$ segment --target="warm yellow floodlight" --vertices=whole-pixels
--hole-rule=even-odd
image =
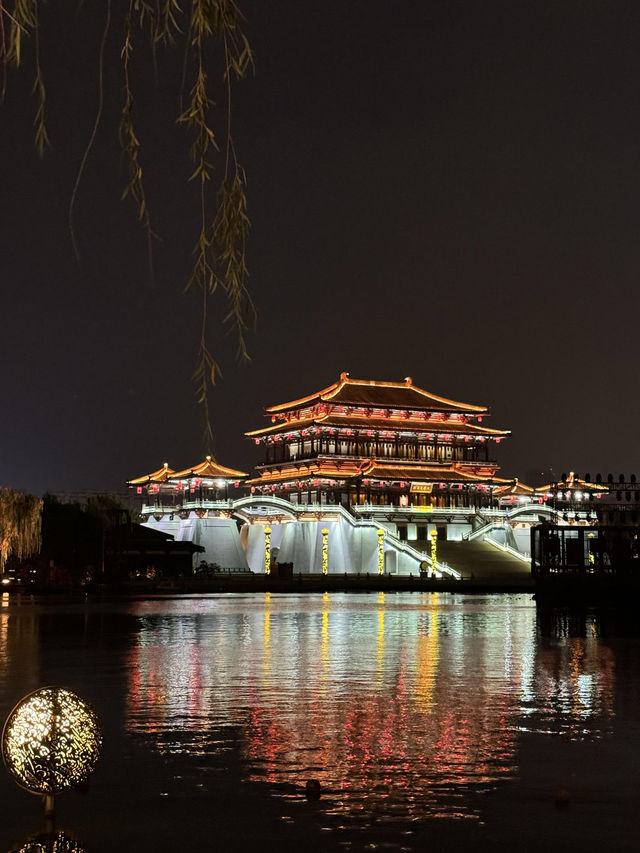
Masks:
[[[72,691],[61,687],[49,686],[37,690],[23,698],[10,713],[4,725],[1,745],[3,759],[8,770],[18,784],[31,793],[42,795],[51,800],[57,794],[80,785],[85,782],[97,763],[102,747],[102,728],[98,715],[89,703]]]

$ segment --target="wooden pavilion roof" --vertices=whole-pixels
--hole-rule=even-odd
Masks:
[[[570,472],[564,479],[560,480],[556,483],[551,483],[537,488],[537,491],[542,492],[550,491],[556,488],[563,490],[575,490],[591,492],[604,492],[610,490],[612,484],[598,483],[591,483],[577,476],[574,472]]]
[[[260,476],[246,481],[250,485],[254,485],[304,479],[310,477],[338,479],[350,479],[356,477],[390,480],[435,482],[506,483],[504,479],[494,477],[495,466],[487,465],[484,473],[475,473],[467,469],[453,466],[441,467],[430,465],[404,463],[400,465],[394,465],[385,460],[372,459],[359,461],[353,460],[340,461],[323,457],[295,464],[288,462],[280,466],[274,466],[262,471]]]
[[[495,478],[491,475],[476,474],[470,471],[453,467],[440,468],[436,466],[414,465],[405,465],[391,466],[378,460],[372,462],[370,466],[363,471],[363,476],[369,477],[373,479],[392,480],[440,482],[463,482],[478,483],[493,482]],[[490,470],[495,471],[495,466],[487,466]]]
[[[179,471],[173,472],[170,479],[177,480],[197,478],[206,479],[232,479],[236,480],[246,478],[247,473],[225,467],[216,462],[211,455],[207,455],[204,461],[193,467]]]
[[[367,429],[392,432],[397,431],[432,434],[481,436],[492,437],[506,437],[512,433],[508,430],[499,430],[475,424],[444,420],[434,421],[412,418],[369,418],[357,416],[338,415],[331,413],[293,421],[279,422],[267,427],[244,433],[247,437],[256,438],[273,434],[308,429],[316,427]]]
[[[161,468],[156,471],[128,481],[128,485],[143,485],[153,483],[164,483],[175,474],[174,470],[165,462]]]
[[[494,492],[494,496],[498,497],[515,496],[521,496],[532,497],[539,492],[541,493],[545,489],[537,489],[527,485],[519,481],[517,477],[515,479],[498,488]]]
[[[337,405],[343,405],[452,412],[465,412],[473,416],[489,413],[487,407],[464,403],[437,396],[414,385],[410,376],[402,382],[351,379],[348,373],[342,372],[339,380],[326,388],[304,397],[267,408],[266,414],[276,414],[325,402]]]

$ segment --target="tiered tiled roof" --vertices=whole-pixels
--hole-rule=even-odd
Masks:
[[[391,382],[372,380],[358,380],[349,378],[349,373],[342,373],[339,380],[326,388],[302,398],[267,408],[267,414],[277,414],[292,410],[309,407],[324,402],[337,405],[399,408],[404,409],[450,412],[466,412],[476,416],[488,412],[486,407],[463,403],[439,397],[413,385],[411,377],[405,378],[404,382]]]
[[[374,480],[455,482],[460,483],[484,483],[491,482],[503,484],[507,482],[503,479],[493,477],[494,466],[488,466],[486,471],[475,472],[463,467],[430,465],[403,463],[396,465],[373,459],[362,461],[320,458],[294,464],[286,463],[281,466],[273,466],[263,471],[259,477],[248,480],[247,484],[275,483],[312,477],[332,479],[369,478]]]
[[[437,396],[414,385],[410,376],[402,382],[350,379],[347,373],[342,373],[338,381],[314,394],[267,408],[266,413],[272,420],[271,425],[245,433],[256,442],[280,440],[284,443],[308,437],[335,435],[342,440],[346,433],[362,444],[370,435],[378,444],[399,439],[404,447],[398,459],[390,460],[385,453],[369,460],[358,456],[363,447],[357,448],[355,458],[344,456],[336,446],[336,453],[328,453],[326,444],[314,447],[318,454],[316,458],[279,462],[273,457],[267,465],[259,466],[259,476],[247,481],[252,484],[274,483],[311,477],[338,479],[369,476],[373,479],[398,481],[497,482],[493,477],[497,469],[495,462],[483,461],[473,456],[446,460],[423,462],[406,458],[412,436],[431,442],[460,445],[469,441],[500,440],[511,432],[487,427],[480,423],[488,411],[488,407],[464,403]]]
[[[405,432],[452,435],[487,436],[504,437],[510,435],[510,431],[489,428],[475,424],[444,420],[434,421],[412,418],[369,418],[357,416],[337,415],[332,413],[296,420],[275,423],[271,426],[244,433],[249,437],[258,437],[281,432],[285,429],[290,432],[314,428],[335,428],[372,429],[380,432],[401,430]]]
[[[494,497],[533,497],[536,493],[544,491],[544,489],[536,489],[525,484],[519,481],[517,477],[513,481],[509,481],[504,485],[494,490]]]
[[[193,467],[174,472],[171,477],[172,480],[178,480],[195,478],[208,479],[241,479],[248,476],[246,473],[225,467],[219,464],[208,454],[204,461]]]
[[[166,463],[156,471],[138,478],[127,481],[130,486],[139,486],[165,483],[169,481],[184,480],[193,478],[210,479],[230,479],[237,480],[246,478],[248,475],[244,472],[239,471],[219,465],[211,456],[207,456],[203,462],[192,468],[176,471]]]
[[[139,485],[164,483],[174,475],[174,470],[165,462],[161,468],[149,474],[127,481],[129,485]]]
[[[536,491],[541,492],[551,491],[557,488],[561,490],[574,490],[590,492],[600,492],[609,491],[610,487],[608,484],[600,483],[594,483],[586,481],[578,476],[574,472],[570,472],[565,478],[555,483],[538,487]]]

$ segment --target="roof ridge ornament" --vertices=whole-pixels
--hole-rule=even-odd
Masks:
[[[404,382],[408,385],[410,386],[413,385],[412,377],[410,376],[408,376],[404,378]]]
[[[343,371],[340,375],[340,381],[344,383],[348,382],[349,380],[349,372]]]

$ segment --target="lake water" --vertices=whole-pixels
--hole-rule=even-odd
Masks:
[[[636,814],[640,803],[640,634],[632,618],[608,613],[538,612],[529,595],[373,594],[293,595],[267,594],[164,598],[130,601],[0,599],[0,709],[4,718],[23,694],[45,684],[64,684],[89,699],[103,717],[106,747],[87,794],[64,794],[58,801],[58,824],[80,840],[85,853],[108,851],[273,850],[359,850],[486,849],[515,844],[521,849],[637,850]],[[16,849],[41,827],[41,801],[19,789],[3,770],[0,780],[0,852]],[[321,783],[320,800],[304,796],[308,779]]]

